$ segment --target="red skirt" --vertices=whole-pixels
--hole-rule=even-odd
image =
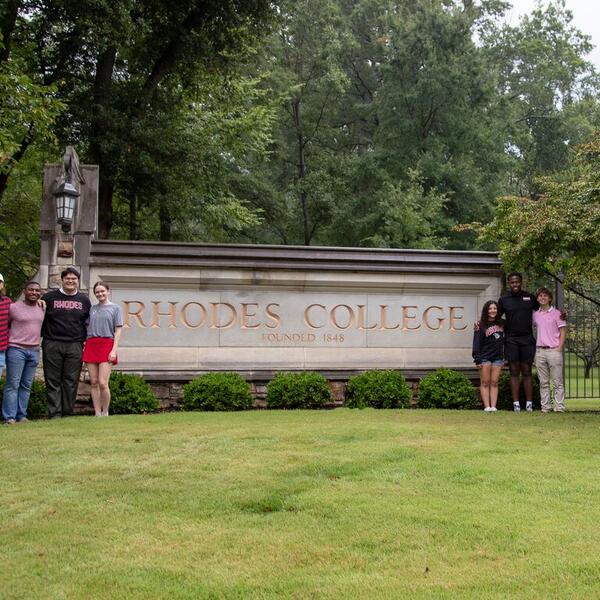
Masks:
[[[85,343],[82,358],[82,362],[91,363],[102,363],[109,362],[108,357],[113,347],[114,340],[110,338],[94,337],[96,338],[88,338]],[[118,360],[116,357],[115,360],[112,364],[114,365],[118,364]]]

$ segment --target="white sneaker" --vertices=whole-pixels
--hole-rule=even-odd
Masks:
[[[497,407],[490,407],[490,412],[496,412],[498,411]]]
[[[513,408],[514,412],[521,412],[520,403],[515,402],[514,404],[513,402]]]
[[[526,405],[526,410],[527,412],[531,412],[533,411],[533,407],[532,402],[527,402]]]
[[[490,407],[486,407],[482,410],[484,410],[484,412],[493,412],[493,409]]]

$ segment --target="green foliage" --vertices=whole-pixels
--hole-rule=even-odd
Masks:
[[[235,411],[251,409],[253,405],[253,398],[248,384],[238,373],[208,373],[197,377],[184,386],[183,407],[187,410],[218,411]]]
[[[440,369],[427,375],[420,381],[417,405],[422,408],[438,408],[469,409],[476,408],[479,404],[475,388],[464,374],[448,369]]]
[[[563,279],[567,286],[582,281],[600,282],[600,132],[592,141],[579,147],[568,170],[555,176],[538,179],[542,195],[534,198],[512,196],[499,199],[495,219],[482,230],[482,239],[497,244],[506,269],[527,270]]]
[[[28,73],[26,61],[17,51],[11,60],[0,61],[0,172],[8,173],[22,157],[17,158],[19,151],[24,143],[31,144],[34,135],[38,144],[54,140],[52,126],[65,106],[57,97],[57,89],[55,85],[44,85],[37,73]],[[0,54],[5,49],[0,39]]]
[[[48,149],[33,147],[27,153],[26,157],[15,166],[6,191],[0,202],[0,257],[1,271],[4,276],[7,293],[14,299],[21,293],[22,285],[36,274],[39,264],[40,241],[39,236],[39,222],[42,191],[40,172],[40,165],[46,161]]]
[[[371,370],[349,378],[346,391],[346,406],[350,408],[363,408],[367,407],[378,408],[404,408],[410,406],[413,392],[400,372],[389,370]]]
[[[573,25],[573,17],[562,0],[535,7],[531,14],[523,16],[517,25],[498,24],[484,36],[484,44],[498,71],[499,92],[503,98],[504,126],[507,136],[507,149],[513,160],[513,193],[524,196],[539,192],[539,185],[535,180],[538,176],[564,169],[568,162],[569,147],[586,139],[598,125],[598,101],[589,102],[598,92],[598,79],[593,67],[585,57],[592,49],[591,40]]]
[[[47,403],[46,389],[44,384],[38,380],[34,380],[31,387],[31,392],[27,412],[27,417],[30,419],[38,419],[45,418],[48,412]],[[0,379],[0,402],[2,401],[5,383],[5,378]]]
[[[17,4],[14,21],[8,10],[0,23],[7,48],[0,51],[0,251],[12,284],[29,276],[37,254],[35,219],[39,195],[39,165],[58,156],[52,141],[76,143],[83,162],[100,164],[100,237],[362,246],[471,248],[476,244],[496,248],[493,236],[474,239],[473,229],[456,225],[468,222],[488,223],[494,214],[493,198],[508,194],[528,196],[543,189],[546,197],[552,186],[538,179],[566,166],[571,148],[600,126],[599,78],[586,58],[591,41],[573,26],[571,15],[560,1],[541,6],[512,26],[504,22],[508,4],[495,0],[475,3],[456,0],[419,0],[390,3],[386,0],[331,0],[270,3],[263,0],[155,1],[59,0]],[[546,232],[565,240],[553,264],[567,260],[575,248],[581,258],[573,270],[581,271],[588,260],[597,272],[593,190],[565,189],[579,199],[572,218],[580,227]],[[26,218],[17,218],[20,199],[25,198]],[[512,207],[500,203],[498,224]],[[14,251],[22,236],[27,252]]]
[[[500,410],[513,410],[513,404],[510,383],[510,374],[507,372],[502,372],[499,381],[499,389],[497,407]],[[538,410],[541,407],[539,381],[537,375],[533,375],[533,403],[534,409]],[[526,400],[522,383],[520,389],[520,398],[521,408],[524,409]]]
[[[326,378],[321,374],[314,372],[299,372],[297,373],[279,373],[268,383],[266,397],[268,407],[276,409],[315,409],[322,408],[332,400],[331,395]]]
[[[113,414],[138,414],[156,411],[159,409],[159,403],[148,383],[144,381],[142,377],[135,375],[117,372],[113,372],[110,377],[109,384],[111,395],[111,400],[110,409]]]

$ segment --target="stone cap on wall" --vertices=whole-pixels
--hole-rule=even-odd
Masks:
[[[258,269],[278,269],[312,271],[398,272],[491,274],[500,277],[502,264],[496,252],[471,251],[421,250],[272,245],[184,243],[173,242],[94,240],[91,247],[90,266],[191,267]]]

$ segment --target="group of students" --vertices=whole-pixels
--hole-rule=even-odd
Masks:
[[[123,322],[121,307],[109,301],[109,286],[103,282],[97,282],[92,289],[99,303],[92,306],[88,296],[79,291],[80,274],[75,268],[69,267],[61,272],[61,287],[43,295],[39,283],[32,281],[26,282],[22,300],[13,302],[6,296],[3,277],[0,273],[0,375],[6,366],[6,379],[2,401],[2,414],[5,425],[27,422],[27,411],[32,383],[40,360],[40,346],[42,351],[49,419],[73,415],[82,363],[86,363],[90,378],[92,400],[96,416],[108,416],[110,401],[109,379],[112,365],[118,362],[117,353]]]
[[[49,418],[54,418],[73,414],[82,363],[86,363],[90,378],[92,402],[96,416],[108,416],[110,400],[109,380],[112,366],[118,363],[117,351],[123,324],[121,307],[109,301],[109,285],[98,281],[92,289],[99,303],[92,307],[88,297],[79,291],[80,274],[74,267],[68,267],[61,274],[61,287],[42,296],[40,285],[32,280],[25,285],[23,299],[14,303],[5,295],[3,278],[0,273],[0,376],[6,363],[7,374],[2,404],[4,424],[26,422],[30,391],[42,349]],[[532,365],[535,359],[540,385],[542,413],[552,411],[551,380],[554,387],[554,412],[564,412],[563,348],[566,336],[565,315],[552,306],[552,293],[542,286],[533,294],[522,290],[522,274],[510,273],[507,278],[509,291],[497,301],[485,302],[473,336],[473,358],[480,371],[480,391],[485,412],[495,412],[497,408],[499,378],[503,365],[508,362],[514,411],[520,411],[520,386],[522,380],[526,401],[525,410],[533,411]],[[538,332],[534,338],[533,325]]]
[[[563,367],[563,351],[567,331],[564,313],[552,306],[553,296],[549,289],[542,287],[533,294],[522,290],[522,274],[510,273],[507,279],[509,290],[497,301],[489,301],[484,304],[480,319],[475,326],[472,357],[480,372],[480,392],[485,412],[495,412],[497,408],[499,378],[504,363],[508,362],[510,374],[510,384],[514,412],[520,412],[520,386],[522,381],[526,402],[526,411],[533,411],[533,392],[532,365],[535,361],[540,385],[541,409],[543,413],[565,411],[565,397]],[[552,405],[551,382],[554,389],[554,406]],[[533,334],[534,326],[537,332],[535,338]]]

